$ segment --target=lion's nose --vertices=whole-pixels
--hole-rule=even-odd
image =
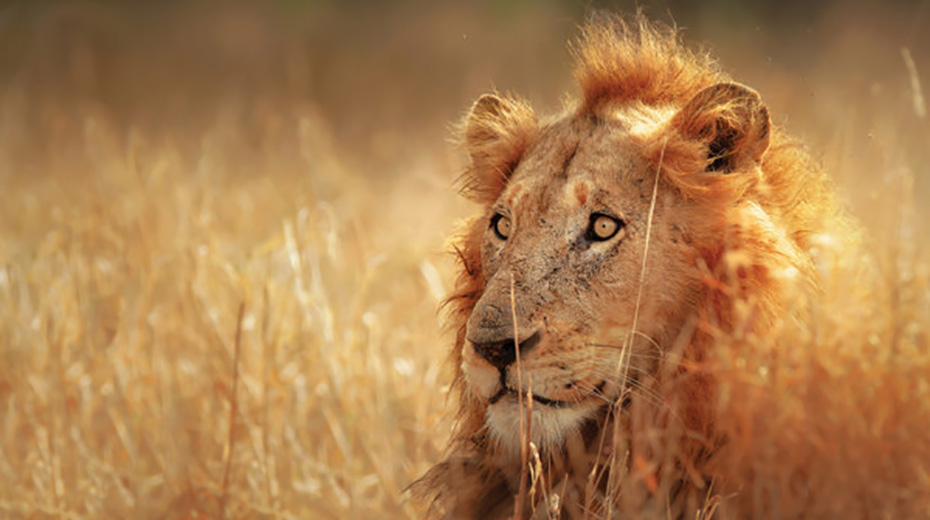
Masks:
[[[473,343],[473,347],[478,354],[496,368],[500,369],[504,369],[515,362],[518,348],[521,357],[527,354],[538,344],[541,337],[541,333],[537,332],[518,344],[519,348],[513,339],[508,339],[501,341],[486,343]]]

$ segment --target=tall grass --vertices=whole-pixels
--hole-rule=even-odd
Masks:
[[[3,309],[0,389],[4,398],[0,504],[5,517],[57,516],[115,518],[221,516],[221,503],[228,517],[404,515],[401,490],[435,457],[442,404],[441,349],[435,311],[443,279],[435,267],[440,241],[398,245],[376,236],[384,230],[380,210],[391,206],[390,198],[356,189],[335,158],[322,156],[306,118],[293,113],[286,122],[297,146],[292,155],[256,156],[254,175],[227,175],[225,151],[244,145],[236,130],[225,125],[204,133],[202,154],[187,162],[169,145],[156,145],[132,135],[122,141],[103,121],[85,120],[73,137],[78,153],[40,164],[42,170],[3,197],[0,300]],[[340,183],[340,197],[329,201],[317,197],[325,181]]]
[[[304,18],[309,36],[301,40],[283,15],[243,7],[211,26],[215,12],[193,10],[161,15],[154,24],[190,38],[205,26],[217,32],[159,50],[161,32],[133,31],[145,26],[106,2],[4,10],[18,22],[4,37],[27,47],[20,57],[0,56],[6,76],[0,95],[0,518],[328,518],[418,517],[423,512],[404,498],[403,488],[438,459],[449,430],[445,359],[450,341],[441,331],[437,310],[454,264],[440,252],[457,219],[472,211],[449,190],[457,168],[443,136],[444,125],[496,76],[553,103],[570,75],[530,52],[538,41],[561,50],[577,11],[534,10],[522,17],[457,7],[378,13],[358,21],[324,3]],[[928,75],[927,55],[912,47],[909,67],[895,49],[893,74],[876,88],[850,91],[848,78],[829,78],[815,87],[848,102],[804,101],[798,85],[761,66],[748,72],[769,82],[758,86],[777,108],[799,116],[870,234],[882,279],[875,299],[848,302],[841,279],[809,331],[785,333],[810,348],[733,354],[729,393],[739,424],[726,425],[753,442],[734,447],[733,470],[754,476],[756,487],[734,499],[784,515],[886,510],[901,518],[927,515],[930,405],[930,299],[926,231],[928,121],[913,110],[914,75]],[[429,64],[455,55],[455,67],[472,71],[467,80],[420,92],[422,82],[447,72],[406,64],[398,77],[380,58],[406,55],[415,48]],[[353,46],[369,29],[386,38],[383,54]],[[449,46],[446,52],[397,36],[412,28]],[[508,25],[517,27],[510,51],[497,37]],[[791,485],[802,474],[818,495]],[[847,32],[836,28],[825,42],[844,42]],[[519,73],[508,69],[519,54],[528,56]],[[476,42],[464,55],[452,42]],[[359,39],[338,40],[340,27]],[[341,80],[326,84],[328,71]]]

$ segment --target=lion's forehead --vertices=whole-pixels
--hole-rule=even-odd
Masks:
[[[620,197],[638,189],[638,180],[646,174],[645,169],[638,160],[638,141],[630,135],[628,122],[587,118],[579,118],[556,123],[546,129],[521,163],[501,197],[501,201],[515,213],[529,213],[542,217],[546,215],[568,215],[608,198],[618,203]]]

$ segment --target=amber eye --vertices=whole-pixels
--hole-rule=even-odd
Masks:
[[[507,240],[511,233],[511,222],[509,218],[499,214],[495,214],[491,220],[491,227],[498,238],[502,240]]]
[[[605,241],[615,236],[625,225],[623,221],[611,216],[599,213],[595,213],[591,215],[588,229],[586,233],[586,238],[593,241]]]

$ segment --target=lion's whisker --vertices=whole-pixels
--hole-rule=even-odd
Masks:
[[[651,403],[663,407],[669,405],[658,391],[651,387],[646,385],[639,379],[628,378],[623,382],[622,386],[635,390],[645,397],[649,398]],[[613,400],[604,395],[601,390],[587,382],[582,381],[575,384],[576,387],[591,395],[604,397],[604,401],[611,402]],[[612,376],[612,372],[607,373],[603,370],[599,370],[594,372],[599,378],[606,379]],[[652,376],[647,373],[643,372],[642,376],[650,379],[652,384],[656,384],[657,380]],[[638,367],[631,367],[632,370],[638,370]]]
[[[636,372],[636,376],[649,379],[652,383],[657,383],[657,380],[653,372],[644,368],[634,365],[630,365],[627,369]],[[594,373],[606,379],[608,376],[612,377],[613,373],[613,367],[599,366],[594,369]],[[627,377],[626,380],[630,380],[634,378]]]
[[[639,336],[647,340],[651,346],[655,347],[655,350],[659,352],[661,356],[664,356],[664,352],[657,341],[643,332],[637,330],[633,330],[632,333],[635,336]]]
[[[664,355],[638,352],[629,352],[626,357],[632,357],[646,359],[653,359],[660,360],[664,358]],[[602,343],[588,343],[584,345],[586,346],[598,348],[612,349],[621,351],[625,348],[621,345],[617,345]]]

